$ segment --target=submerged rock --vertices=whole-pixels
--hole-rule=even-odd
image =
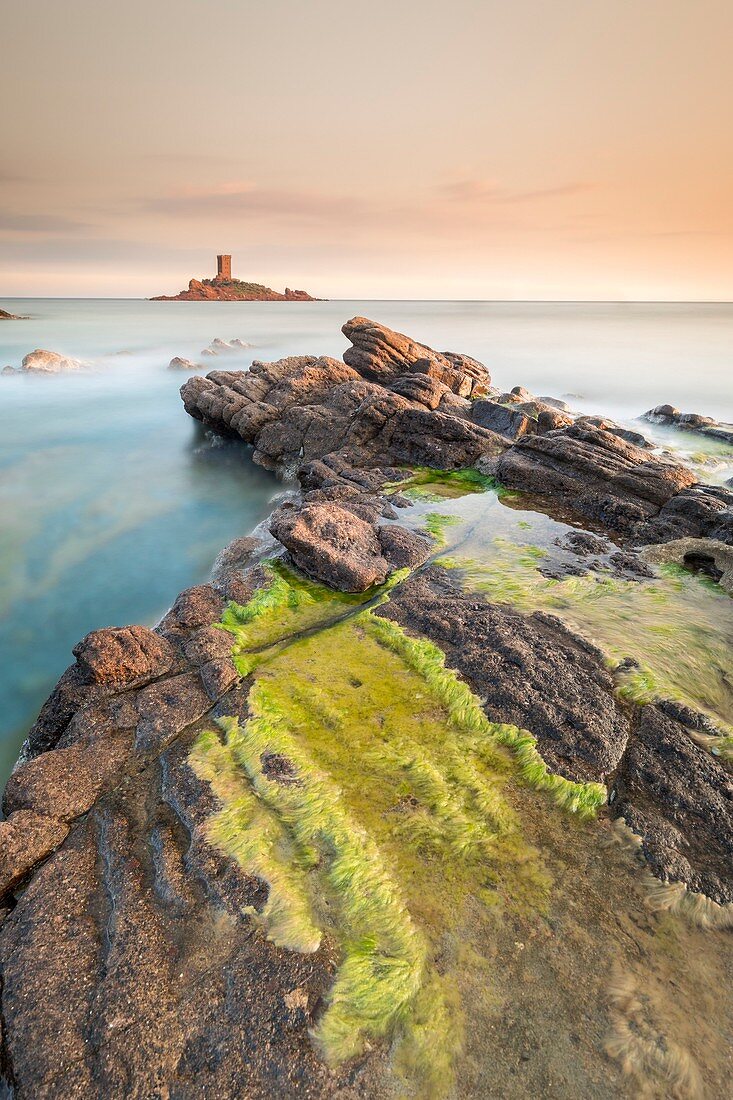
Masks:
[[[85,369],[87,365],[80,360],[51,351],[38,349],[29,353],[22,359],[21,371],[51,374],[79,371]]]
[[[718,422],[714,418],[695,413],[686,413],[682,412],[670,404],[663,404],[647,411],[640,418],[655,424],[671,426],[683,430],[692,431],[733,444],[733,424],[729,424]]]
[[[185,370],[194,373],[199,369],[198,365],[189,360],[188,359],[176,356],[170,360],[168,367],[172,370]]]

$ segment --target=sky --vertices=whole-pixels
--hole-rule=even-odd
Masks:
[[[179,291],[190,278],[214,275],[216,252],[232,252],[234,275],[281,289],[286,285],[332,298],[733,300],[733,3],[729,0],[348,0],[128,0],[121,5],[88,0],[23,0],[3,8],[0,77],[0,296],[145,296]]]

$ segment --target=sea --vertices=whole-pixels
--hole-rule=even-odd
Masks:
[[[251,463],[250,449],[206,436],[184,412],[178,391],[187,374],[167,367],[174,355],[190,359],[202,369],[246,369],[253,359],[272,360],[291,354],[341,355],[348,345],[340,326],[355,314],[372,318],[439,349],[464,352],[484,362],[502,390],[521,384],[536,394],[561,397],[577,410],[606,415],[645,431],[657,444],[697,463],[702,481],[723,482],[733,474],[733,450],[697,436],[635,423],[644,410],[663,403],[733,422],[733,304],[712,304],[335,301],[307,303],[151,302],[142,300],[2,299],[0,307],[28,319],[0,323],[0,366],[18,367],[25,353],[41,347],[84,360],[90,367],[81,375],[0,375],[0,785],[7,778],[25,735],[58,677],[73,659],[71,649],[87,632],[108,625],[155,624],[183,588],[206,580],[217,553],[232,539],[252,532],[287,486]],[[217,339],[247,344],[212,355],[202,354]]]

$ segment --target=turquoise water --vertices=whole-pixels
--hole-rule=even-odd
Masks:
[[[39,346],[89,360],[93,371],[82,376],[0,378],[0,783],[9,770],[23,736],[53,684],[71,659],[71,647],[90,629],[133,622],[154,623],[182,588],[206,579],[217,551],[234,537],[247,533],[267,515],[280,484],[250,463],[247,449],[204,439],[182,409],[177,390],[186,376],[166,369],[172,355],[200,361],[203,369],[246,367],[253,357],[267,359],[298,353],[342,354],[346,344],[339,326],[355,313],[372,317],[439,348],[464,351],[484,361],[504,389],[520,383],[540,394],[569,395],[575,407],[628,419],[663,400],[722,419],[733,419],[733,306],[694,306],[385,302],[263,303],[153,303],[131,300],[2,300],[0,307],[31,317],[24,322],[0,322],[0,365],[18,366],[25,353]],[[254,347],[225,358],[205,359],[199,353],[214,337],[243,339]],[[682,449],[684,440],[668,433],[659,440]]]

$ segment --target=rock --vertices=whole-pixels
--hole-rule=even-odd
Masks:
[[[563,400],[557,398],[546,396],[539,396],[538,401],[559,411],[567,413],[571,413],[571,407]]]
[[[538,431],[543,432],[567,427],[573,423],[572,417],[566,415],[560,411],[550,407],[539,412],[536,423]]]
[[[174,370],[184,370],[194,374],[198,368],[196,364],[187,359],[178,356],[171,359],[169,363],[169,369]]]
[[[656,424],[668,425],[682,430],[693,431],[733,444],[733,424],[721,423],[712,418],[695,413],[684,413],[669,404],[664,404],[647,411],[640,418]]]
[[[292,475],[298,467],[331,454],[341,454],[351,467],[394,466],[400,464],[429,465],[452,469],[473,464],[481,455],[500,453],[507,441],[470,421],[471,403],[458,397],[443,380],[413,369],[394,376],[390,388],[366,380],[352,367],[327,357],[291,357],[275,363],[254,362],[249,372],[211,372],[206,378],[192,377],[180,390],[188,413],[222,435],[236,436],[255,447],[254,458],[261,465]]]
[[[502,436],[512,439],[519,438],[534,430],[534,422],[524,413],[486,399],[478,399],[472,403],[471,417],[473,422]]]
[[[654,563],[676,563],[705,574],[716,580],[724,590],[733,596],[733,547],[715,539],[696,537],[687,537],[644,548],[643,555],[645,559]]]
[[[31,811],[21,809],[12,814],[6,821],[0,821],[0,899],[6,898],[26,877],[37,865],[59,846],[68,834],[68,827],[62,822]]]
[[[614,816],[621,816],[642,839],[643,851],[655,874],[665,882],[683,882],[693,890],[707,895],[722,904],[733,902],[733,884],[730,871],[733,864],[733,785],[723,766],[690,738],[683,725],[654,706],[644,706],[615,779],[616,797],[612,804]]]
[[[595,416],[583,416],[575,418],[575,424],[582,428],[594,428],[609,432],[639,448],[652,449],[654,445],[640,433],[624,428],[607,418]]]
[[[11,1069],[17,1100],[33,1097],[215,1096],[224,1100],[248,1097],[304,1095],[319,1100],[341,1091],[348,1095],[353,1067],[331,1070],[318,1056],[308,1034],[332,982],[336,962],[326,946],[310,955],[278,948],[255,930],[250,914],[263,908],[268,891],[208,844],[206,825],[219,806],[208,785],[196,777],[186,760],[196,731],[189,732],[121,789],[110,791],[74,826],[64,845],[41,866],[0,927],[4,1073]],[[245,714],[246,704],[232,701],[226,712]],[[364,1095],[376,1095],[374,1084],[366,1081]],[[284,995],[295,989],[299,998],[285,1002]]]
[[[658,514],[662,507],[695,482],[695,476],[684,467],[652,456],[620,439],[612,433],[594,428],[586,429],[575,424],[562,430],[525,436],[499,458],[496,475],[508,487],[542,495],[578,513],[601,521],[611,529],[631,532],[636,525]]]
[[[342,330],[353,346],[344,353],[344,361],[366,378],[384,382],[412,370],[432,376],[445,383],[451,390],[464,396],[486,392],[490,386],[490,375],[484,366],[469,357],[453,353],[440,353],[382,325],[362,317],[355,317],[346,323]]]
[[[12,320],[27,319],[27,318],[20,316],[12,314],[0,308],[0,320]]]
[[[79,360],[52,351],[37,349],[24,356],[20,370],[31,372],[52,374],[85,370],[86,364]]]
[[[661,542],[688,536],[707,538],[733,544],[733,492],[721,486],[697,484],[678,493],[665,503],[656,516],[647,523],[639,533],[643,540],[649,542]]]
[[[656,423],[661,423],[675,421],[681,416],[680,411],[675,407],[669,404],[662,404],[644,413],[641,418]]]
[[[11,365],[7,365],[2,368],[2,375],[14,375],[18,373]]]
[[[132,626],[121,628],[107,628],[90,633],[72,649],[86,683],[129,683],[168,671],[173,663],[174,651],[169,643],[153,631],[141,626]]]
[[[377,533],[383,555],[394,569],[414,568],[426,561],[434,549],[431,541],[397,524],[379,526]]]
[[[342,591],[359,592],[384,582],[391,570],[373,525],[336,504],[307,504],[301,508],[283,506],[274,513],[270,523],[270,531],[288,550],[295,564],[311,577]]]
[[[528,729],[538,740],[538,748],[551,769],[571,779],[601,781],[619,765],[629,735],[628,721],[615,698],[613,678],[604,667],[601,653],[565,628],[558,618],[538,614],[526,616],[505,607],[499,607],[455,589],[444,571],[429,567],[402,584],[378,614],[398,621],[409,633],[429,638],[445,652],[448,666],[459,671],[474,692],[484,700],[488,719]]]
[[[524,387],[520,386],[514,386],[510,392],[519,402],[530,402],[534,400],[534,395]]]

